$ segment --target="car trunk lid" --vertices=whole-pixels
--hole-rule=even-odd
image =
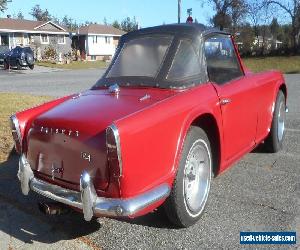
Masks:
[[[109,170],[107,166],[105,135],[107,127],[117,120],[139,111],[159,101],[171,96],[176,92],[153,89],[122,89],[118,95],[111,94],[105,89],[91,90],[76,96],[60,104],[54,108],[37,117],[34,121],[28,135],[28,148],[27,157],[31,166],[36,173],[54,183],[61,184],[62,182],[69,187],[75,189],[79,189],[79,184],[80,176],[83,170],[87,170],[93,179],[96,190],[105,190],[109,183]]]

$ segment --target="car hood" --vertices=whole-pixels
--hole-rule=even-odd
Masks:
[[[34,122],[34,125],[51,127],[56,128],[62,128],[91,133],[96,133],[110,125],[115,121],[143,109],[175,94],[176,92],[171,90],[153,89],[122,89],[118,95],[111,94],[105,89],[101,89],[99,90],[90,90],[74,96],[50,110],[37,117]]]

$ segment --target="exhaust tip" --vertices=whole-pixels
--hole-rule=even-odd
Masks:
[[[47,215],[61,215],[66,214],[70,212],[70,209],[63,204],[62,203],[54,202],[39,202],[38,204],[39,210],[43,213]]]

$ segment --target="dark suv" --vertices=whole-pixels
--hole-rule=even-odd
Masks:
[[[17,47],[13,49],[7,53],[6,54],[4,58],[4,69],[8,69],[11,67],[17,67],[17,69],[21,69],[23,67],[29,67],[30,69],[34,69],[34,54],[31,48],[29,47],[23,47],[17,46]]]

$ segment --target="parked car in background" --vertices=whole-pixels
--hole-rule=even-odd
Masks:
[[[21,154],[18,176],[23,194],[27,195],[30,190],[83,212],[85,220],[91,220],[92,216],[125,217],[137,217],[150,212],[162,205],[171,222],[180,227],[187,227],[197,222],[203,213],[209,195],[211,180],[264,141],[265,148],[271,152],[277,152],[282,148],[285,132],[285,119],[287,90],[283,76],[278,70],[255,74],[245,69],[236,49],[232,36],[224,31],[209,29],[199,24],[174,24],[142,29],[123,35],[113,60],[103,77],[89,90],[53,101],[18,113],[11,117],[12,133],[17,151]]]
[[[4,59],[9,52],[10,51],[8,46],[2,45],[0,45],[0,65],[3,65],[4,61]]]
[[[35,62],[34,58],[34,54],[31,48],[29,47],[23,47],[17,46],[17,47],[6,53],[5,52],[4,60],[3,65],[4,63],[4,69],[8,69],[11,67],[17,67],[17,69],[20,69],[24,67],[29,67],[32,71],[34,68],[34,62]]]

